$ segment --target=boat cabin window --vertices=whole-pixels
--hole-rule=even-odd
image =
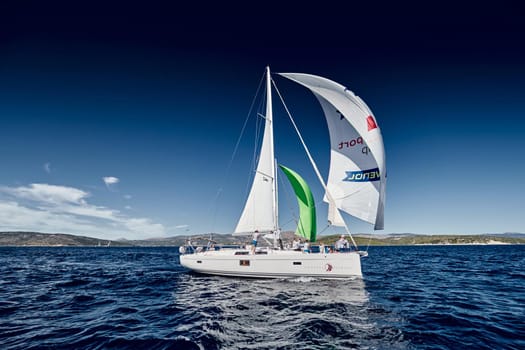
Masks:
[[[250,253],[247,251],[238,251],[237,253],[236,251],[234,255],[247,255]]]
[[[293,262],[293,265],[302,265],[302,262]]]
[[[240,266],[250,266],[250,260],[240,260]]]
[[[203,262],[199,260],[195,261],[198,263],[202,263]]]

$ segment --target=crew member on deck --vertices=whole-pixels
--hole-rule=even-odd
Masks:
[[[300,241],[296,238],[294,238],[292,245],[292,249],[296,251],[300,251],[301,250],[300,245]]]
[[[252,243],[252,253],[255,253],[256,248],[258,240],[258,238],[260,234],[258,230],[255,230],[254,234],[253,232]]]
[[[282,250],[284,249],[283,244],[283,242],[281,238],[281,229],[279,228],[275,231],[275,235],[279,244],[279,248]]]
[[[335,244],[335,248],[338,252],[339,251],[342,249],[348,248],[349,247],[349,243],[346,239],[344,234],[342,236],[341,234],[339,241],[338,239]]]
[[[309,240],[306,240],[303,247],[303,251],[304,253],[308,253],[312,252],[310,250],[310,244]]]

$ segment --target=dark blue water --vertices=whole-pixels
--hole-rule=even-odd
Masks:
[[[525,349],[525,246],[421,246],[416,247],[370,247],[370,257],[363,260],[364,279],[341,281],[306,279],[284,280],[252,280],[201,276],[188,273],[180,266],[176,248],[0,248],[0,349],[139,349],[494,349]]]

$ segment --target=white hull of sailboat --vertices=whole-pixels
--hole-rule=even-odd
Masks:
[[[320,254],[316,253],[309,254],[298,251],[278,250],[271,250],[266,254],[248,254],[244,251],[232,249],[213,251],[182,255],[180,257],[181,265],[198,273],[227,276],[266,278],[280,278],[311,277],[335,279],[357,277],[362,277],[360,255],[356,252]],[[243,255],[238,254],[243,251]]]

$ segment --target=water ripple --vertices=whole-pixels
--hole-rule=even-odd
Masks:
[[[0,248],[0,344],[7,349],[329,349],[521,349],[525,348],[525,293],[523,287],[525,276],[525,246],[449,246],[445,247],[371,247],[369,258],[363,260],[364,279],[336,281],[308,278],[265,280],[214,277],[188,273],[179,264],[177,248]]]

